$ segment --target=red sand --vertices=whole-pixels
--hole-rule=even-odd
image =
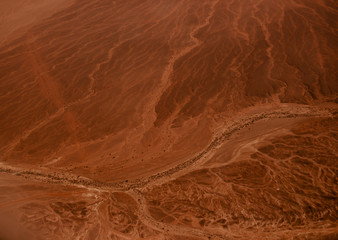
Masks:
[[[0,5],[0,161],[1,165],[0,226],[9,215],[15,225],[22,226],[22,234],[29,232],[42,239],[190,239],[327,239],[337,237],[336,171],[337,145],[337,39],[337,3],[329,0],[237,0],[137,0],[133,1],[89,0],[60,1],[48,0],[25,1],[19,0],[4,1]],[[0,232],[10,239],[15,239],[15,231]]]

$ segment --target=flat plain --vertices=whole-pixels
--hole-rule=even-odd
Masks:
[[[66,1],[44,0],[4,0],[0,5],[0,137],[0,240],[65,239],[169,239],[338,239],[337,173],[338,141],[338,81],[337,76],[338,50],[338,4],[332,0],[80,0]]]

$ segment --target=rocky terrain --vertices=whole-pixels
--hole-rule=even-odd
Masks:
[[[338,239],[337,171],[338,131],[337,29],[338,4],[331,0],[137,0],[76,0],[68,1],[38,0],[34,1],[6,0],[0,3],[0,161],[0,240],[65,239],[274,239]]]

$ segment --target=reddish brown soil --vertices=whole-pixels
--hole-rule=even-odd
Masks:
[[[4,0],[0,5],[0,187],[0,239],[76,239],[334,239],[338,237],[337,224],[337,100],[338,84],[337,80],[338,4],[332,0],[137,0],[132,1],[90,0],[57,1],[53,0]]]

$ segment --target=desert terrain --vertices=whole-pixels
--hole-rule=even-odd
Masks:
[[[338,239],[338,164],[338,52],[338,2],[330,0],[62,0],[2,0],[0,7],[0,240],[76,239],[80,240],[137,239],[244,239]]]

